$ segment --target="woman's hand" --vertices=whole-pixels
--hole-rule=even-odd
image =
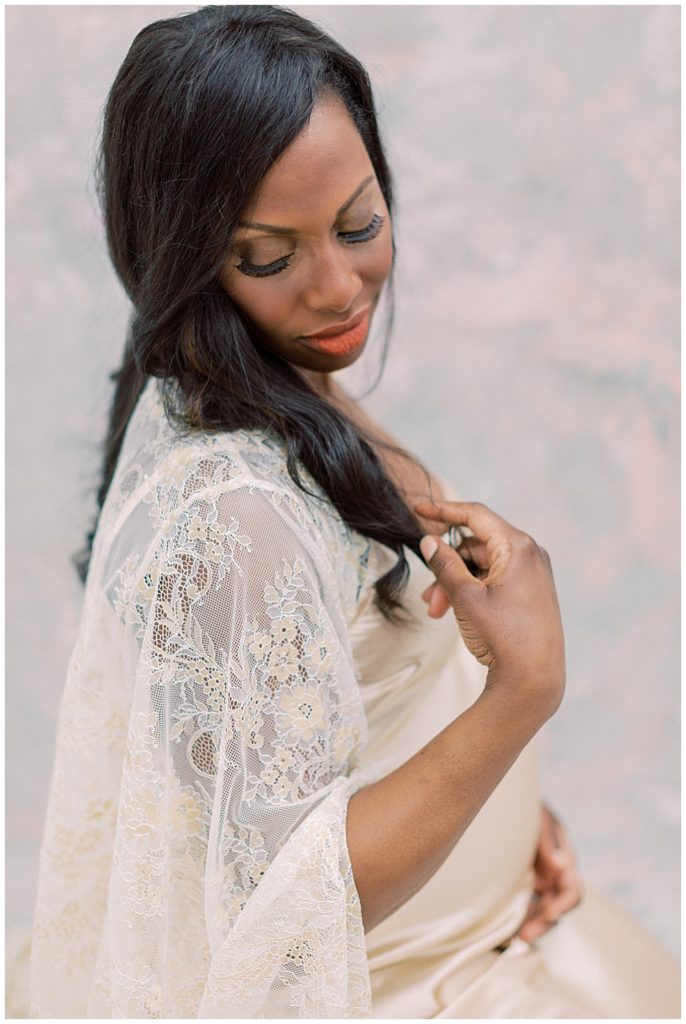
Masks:
[[[542,803],[539,840],[534,864],[535,874],[535,886],[527,914],[517,936],[531,943],[552,928],[563,914],[579,905],[583,896],[583,890],[576,866],[575,856],[565,828],[549,808]]]
[[[490,670],[486,688],[504,685],[539,705],[543,713],[554,713],[562,698],[565,680],[564,640],[560,612],[548,553],[527,534],[515,528],[481,503],[446,501],[432,502],[424,499],[414,504],[415,511],[425,520],[468,526],[473,535],[460,544],[459,553],[438,537],[432,535],[433,553],[427,551],[427,537],[421,543],[426,564],[435,573],[437,581],[425,591],[430,616],[438,617],[452,606],[464,641],[471,653]],[[469,571],[461,553],[478,567],[478,577]]]

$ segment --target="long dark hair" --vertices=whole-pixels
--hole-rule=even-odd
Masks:
[[[255,343],[256,329],[231,301],[217,280],[240,217],[270,166],[303,129],[319,96],[328,89],[341,97],[363,140],[390,212],[393,205],[392,180],[380,139],[370,81],[362,65],[319,27],[285,7],[262,5],[215,5],[148,25],[136,36],[111,88],[105,105],[96,174],[111,259],[134,308],[121,367],[111,376],[115,383],[95,523],[75,561],[82,581],[86,578],[98,517],[110,485],[128,421],[148,377],[162,378],[166,413],[185,429],[230,431],[239,428],[269,428],[285,440],[289,475],[302,490],[308,491],[298,473],[298,461],[306,467],[350,527],[398,552],[398,562],[375,583],[375,602],[389,622],[401,621],[396,611],[409,574],[404,545],[419,553],[420,525],[378,459],[369,434],[324,400],[286,360]],[[383,356],[385,361],[393,309],[391,272],[387,285],[390,315]],[[405,449],[386,446],[411,460]]]

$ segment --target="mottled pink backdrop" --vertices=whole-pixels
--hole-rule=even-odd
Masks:
[[[540,734],[546,795],[572,833],[584,877],[628,908],[675,953],[679,942],[678,636],[679,48],[679,6],[481,6],[296,6],[362,57],[371,73],[397,187],[398,296],[397,323],[383,378],[365,404],[399,439],[471,500],[482,500],[534,536],[551,554],[566,625],[569,679],[564,706]],[[135,31],[152,20],[194,8],[164,6],[10,6],[7,12],[7,765],[7,907],[10,926],[27,925],[31,920],[40,837],[51,764],[57,705],[79,613],[80,591],[68,557],[81,543],[91,512],[109,384],[123,344],[127,307],[106,258],[90,176],[100,106]],[[379,367],[379,338],[341,381],[358,395],[369,388]]]

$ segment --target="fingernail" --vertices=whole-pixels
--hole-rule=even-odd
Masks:
[[[422,537],[419,544],[421,552],[425,561],[428,562],[433,556],[438,546],[438,541],[432,536],[429,535]]]

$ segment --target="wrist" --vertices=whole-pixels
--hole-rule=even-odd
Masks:
[[[490,666],[487,675],[484,692],[488,691],[507,704],[511,712],[528,719],[539,720],[541,725],[557,711],[563,699],[565,687],[565,674],[563,669],[538,668],[531,665],[524,667],[494,661]]]

